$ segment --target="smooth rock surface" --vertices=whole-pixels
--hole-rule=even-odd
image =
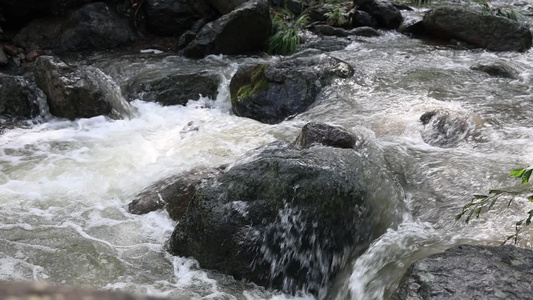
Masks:
[[[423,19],[423,24],[426,31],[435,37],[442,39],[455,39],[472,45],[478,47],[493,51],[525,51],[531,48],[532,44],[532,33],[528,27],[510,19],[491,15],[484,15],[478,12],[458,7],[440,7],[428,12]]]
[[[531,292],[533,288],[533,251],[512,246],[481,246],[461,245],[447,250],[443,253],[431,255],[414,263],[405,274],[391,300],[448,300],[471,299],[531,299]]]

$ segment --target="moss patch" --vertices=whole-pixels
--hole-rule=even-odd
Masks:
[[[266,64],[260,64],[253,67],[250,72],[249,78],[249,82],[241,86],[237,91],[236,95],[232,95],[232,102],[234,105],[236,101],[250,98],[252,96],[263,92],[268,90],[269,85],[268,81],[264,75],[264,71],[266,67]]]

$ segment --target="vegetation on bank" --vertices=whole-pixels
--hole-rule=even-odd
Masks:
[[[303,14],[297,17],[291,11],[286,8],[279,8],[277,9],[271,9],[271,15],[274,33],[268,40],[267,52],[270,54],[285,55],[289,55],[295,53],[301,43],[300,34],[301,30],[307,25],[307,16]]]
[[[458,221],[466,216],[465,221],[467,224],[471,221],[472,217],[478,218],[482,212],[492,209],[498,201],[504,198],[508,200],[507,205],[508,208],[516,198],[525,196],[529,201],[533,203],[533,188],[524,186],[528,184],[533,171],[533,166],[526,167],[512,170],[509,176],[511,176],[521,180],[521,188],[517,190],[497,189],[489,190],[488,194],[474,195],[470,202],[463,207],[461,212],[454,219]],[[519,234],[524,227],[530,225],[533,217],[533,210],[529,210],[524,218],[515,223],[515,233],[506,237],[504,244],[513,239],[515,244],[517,242]]]

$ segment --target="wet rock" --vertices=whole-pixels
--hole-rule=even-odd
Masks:
[[[3,47],[6,54],[11,56],[15,56],[21,53],[23,50],[13,45],[4,45]]]
[[[334,37],[325,36],[320,39],[311,41],[301,45],[300,52],[307,49],[314,49],[319,50],[325,52],[329,52],[341,50],[345,49],[351,42],[346,39],[342,39]]]
[[[145,2],[146,10],[147,24],[150,31],[160,35],[171,36],[179,36],[192,27],[195,22],[203,16],[197,14],[196,10],[191,6],[189,0],[148,0]]]
[[[263,0],[254,0],[243,4],[231,12],[210,23],[206,24],[200,31],[192,42],[185,48],[184,53],[187,57],[200,58],[210,54],[224,54],[233,55],[261,51],[269,37],[272,25],[267,2]]]
[[[30,50],[37,49],[47,49],[55,51],[76,51],[90,49],[109,49],[133,41],[135,36],[126,19],[120,17],[105,3],[100,2],[86,5],[79,9],[70,13],[64,17],[48,17],[32,21],[29,25],[24,28],[15,36],[14,41],[17,45]]]
[[[81,67],[75,68],[68,65],[56,57],[48,56],[40,56],[35,63],[35,75],[37,84],[46,94],[50,112],[54,116],[71,119],[92,117],[100,115],[105,115],[114,118],[130,117],[133,109],[121,96],[118,87],[110,86],[111,83],[106,82],[105,74],[93,67]]]
[[[38,104],[39,98],[43,96],[41,91],[39,91],[34,83],[21,76],[13,76],[0,73],[0,116],[9,116],[11,117],[27,119],[35,117],[40,113]]]
[[[347,254],[355,247],[365,248],[372,237],[371,203],[365,199],[367,182],[362,175],[365,170],[362,157],[353,150],[319,146],[299,150],[281,143],[275,143],[256,151],[216,178],[210,179],[199,186],[185,214],[174,230],[169,244],[171,252],[176,255],[194,257],[203,268],[215,269],[239,279],[243,278],[265,286],[270,286],[292,292],[302,288],[313,293],[324,287],[335,274],[347,261]]]
[[[212,99],[216,99],[222,78],[219,74],[211,71],[182,70],[184,71],[153,69],[155,70],[145,70],[133,78],[128,90],[129,99],[140,99],[144,101],[157,102],[165,106],[174,105],[185,105],[190,100],[197,100],[202,96]]]
[[[295,0],[285,0],[285,4],[287,8],[288,9],[296,15],[300,15],[303,11],[305,7],[304,8],[304,3],[301,2],[303,1]]]
[[[403,21],[403,17],[401,13],[395,5],[391,1],[387,0],[354,0],[354,3],[359,10],[367,12],[373,18],[377,21],[378,27],[388,29],[394,29],[398,28]]]
[[[377,37],[382,35],[378,32],[378,31],[371,27],[359,27],[348,31],[349,36],[350,35],[368,37]]]
[[[333,36],[342,37],[346,37],[349,35],[348,31],[342,28],[335,27],[327,25],[316,25],[311,28],[311,29],[314,33],[318,35]]]
[[[474,115],[468,113],[448,110],[441,109],[443,110],[436,110],[424,113],[420,118],[420,120],[424,126],[424,128],[421,133],[423,140],[430,145],[444,148],[455,147],[461,142],[467,139],[476,129],[476,128],[481,126],[482,122],[480,118]]]
[[[310,122],[303,127],[301,133],[293,143],[296,147],[303,148],[307,148],[316,144],[321,144],[321,145],[339,148],[355,148],[358,138],[352,133],[343,128],[326,124]]]
[[[397,300],[421,299],[434,300],[463,299],[530,299],[533,286],[533,272],[530,268],[533,264],[533,251],[526,249],[522,249],[511,246],[501,246],[500,247],[461,245],[447,250],[443,253],[431,255],[412,264],[403,277],[392,299]]]
[[[309,8],[306,12],[309,18],[309,22],[311,23],[318,22],[324,22],[328,20],[327,14],[335,8],[333,4],[325,3],[322,5],[316,5]]]
[[[90,299],[107,300],[164,300],[164,298],[159,298],[144,296],[138,296],[126,293],[106,291],[99,291],[94,289],[77,287],[77,288],[50,285],[44,282],[33,282],[28,281],[24,282],[0,282],[0,299],[37,300],[57,299],[68,300]]]
[[[475,64],[470,67],[470,69],[487,73],[491,76],[498,77],[513,79],[518,79],[519,71],[502,61],[483,61]]]
[[[132,199],[128,206],[129,212],[135,214],[145,214],[156,210],[165,208],[172,220],[179,220],[184,215],[189,203],[195,194],[197,189],[200,184],[208,179],[218,176],[223,170],[224,166],[218,168],[194,169],[188,172],[162,180],[145,189]]]
[[[354,69],[348,64],[338,59],[325,55],[317,55],[319,56],[288,58],[268,64],[260,64],[253,66],[243,66],[236,73],[230,82],[230,90],[233,112],[239,116],[251,118],[264,123],[273,124],[278,123],[290,116],[304,112],[316,99],[322,88],[331,83],[334,78],[348,78],[354,75]]]
[[[525,51],[532,47],[532,34],[528,27],[510,19],[491,15],[484,15],[478,12],[458,7],[440,7],[428,12],[424,17],[423,22],[425,28],[428,33],[437,38],[450,40],[454,39],[482,48],[492,51]]]
[[[352,27],[356,28],[359,27],[368,27],[377,28],[378,26],[378,22],[368,13],[364,11],[358,10],[356,10],[352,15]]]

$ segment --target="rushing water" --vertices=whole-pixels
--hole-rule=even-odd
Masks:
[[[385,158],[385,167],[392,171],[404,188],[407,211],[398,211],[404,221],[377,239],[361,257],[354,259],[332,284],[328,299],[386,299],[409,264],[417,259],[460,243],[497,244],[515,229],[512,225],[531,205],[520,199],[498,213],[486,213],[468,225],[454,222],[454,217],[473,194],[487,192],[490,188],[516,186],[516,181],[506,177],[510,169],[530,164],[533,160],[533,114],[533,53],[497,53],[457,50],[424,42],[389,32],[380,37],[355,41],[345,49],[330,54],[351,63],[356,70],[355,78],[338,81],[323,91],[315,106],[306,113],[277,125],[268,125],[231,115],[228,94],[228,82],[239,63],[265,60],[269,58],[238,58],[212,57],[196,62],[164,54],[87,59],[88,64],[100,60],[99,66],[120,84],[127,81],[129,74],[162,64],[166,68],[202,68],[218,70],[226,79],[220,87],[217,99],[202,98],[185,106],[163,107],[153,103],[133,101],[138,115],[130,120],[112,120],[102,117],[72,121],[50,118],[47,122],[20,129],[7,130],[0,137],[0,280],[42,279],[53,283],[91,286],[186,299],[314,299],[304,294],[295,296],[267,290],[200,267],[193,259],[169,256],[164,245],[175,225],[163,211],[140,216],[130,214],[125,210],[130,198],[155,181],[200,166],[216,166],[234,161],[250,150],[275,140],[292,141],[306,122],[315,121],[339,125],[358,133],[378,146]],[[478,123],[474,133],[453,147],[444,148],[428,145],[421,136],[424,128],[419,119],[422,114],[436,109],[442,109],[476,117]],[[496,78],[469,68],[475,63],[486,59],[502,59],[519,70],[518,79]],[[521,245],[531,247],[526,236]]]

